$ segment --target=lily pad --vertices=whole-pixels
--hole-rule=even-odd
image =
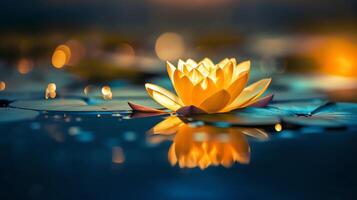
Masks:
[[[39,114],[39,112],[30,110],[19,109],[13,108],[0,108],[0,123],[9,122],[19,121],[24,120],[30,120],[36,118]]]
[[[312,101],[297,101],[278,103],[273,103],[268,106],[274,108],[275,108],[281,111],[284,111],[293,113],[297,115],[309,115],[313,113],[314,111],[327,103],[327,101],[321,100],[314,100]]]
[[[95,101],[88,104],[85,101],[77,99],[57,99],[53,100],[26,100],[16,101],[10,104],[11,107],[43,111],[71,112],[105,112],[122,111],[126,111],[131,109],[125,100],[107,100],[109,101],[101,100]],[[156,103],[149,99],[145,100],[140,99],[135,101],[142,105],[153,107],[160,107]]]
[[[353,103],[331,103],[326,105],[315,110],[311,115],[303,116],[287,116],[283,117],[284,122],[297,125],[304,126],[312,126],[335,127],[357,126],[357,104]]]
[[[127,87],[123,88],[117,87],[119,88],[112,87],[111,90],[112,94],[112,98],[115,99],[135,98],[136,99],[141,98],[139,99],[149,98],[149,97],[144,87]],[[91,98],[98,99],[102,99],[102,96],[101,87],[95,86],[91,86],[93,87],[89,87],[87,95],[85,94],[84,93],[84,89],[66,92],[60,92],[61,96],[68,97],[75,97],[88,98],[93,99]]]
[[[76,107],[84,106],[88,105],[84,101],[76,99],[55,99],[53,100],[22,100],[16,101],[10,104],[10,107],[18,108],[35,110],[44,111],[65,111],[71,108]]]
[[[44,96],[44,91],[42,92],[15,92],[5,91],[1,91],[0,94],[0,100],[5,100],[9,101],[20,100],[33,99],[40,98]]]

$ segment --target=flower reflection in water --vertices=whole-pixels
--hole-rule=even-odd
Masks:
[[[193,168],[198,167],[201,169],[205,169],[212,165],[217,166],[221,165],[225,167],[231,167],[233,163],[237,162],[243,164],[248,164],[250,161],[250,147],[246,137],[248,135],[260,139],[267,139],[268,135],[263,130],[252,128],[239,128],[235,127],[223,128],[205,125],[196,127],[182,122],[180,118],[175,116],[171,116],[166,119],[155,126],[150,131],[151,137],[160,136],[164,136],[173,141],[168,152],[168,159],[172,166],[178,164],[180,168]],[[158,140],[150,140],[154,142]]]

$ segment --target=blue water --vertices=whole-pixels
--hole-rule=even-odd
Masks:
[[[172,141],[166,141],[156,144],[149,144],[147,131],[162,120],[162,116],[133,119],[128,119],[106,115],[83,115],[41,114],[36,120],[0,124],[0,166],[1,188],[0,199],[139,199],[354,199],[357,194],[357,159],[357,131],[344,129],[328,130],[321,129],[285,130],[281,132],[267,131],[270,137],[266,142],[247,137],[251,152],[249,165],[237,163],[228,168],[221,166],[210,166],[204,170],[197,168],[181,168],[177,165],[171,166],[168,160],[168,151]],[[112,161],[113,147],[121,149],[124,156],[123,163],[116,163]]]

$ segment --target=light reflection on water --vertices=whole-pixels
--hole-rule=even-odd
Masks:
[[[168,136],[166,140],[172,140],[172,143],[168,151],[168,159],[172,166],[178,165],[181,168],[193,168],[198,167],[203,170],[210,166],[217,166],[221,165],[225,167],[230,167],[235,163],[248,164],[250,161],[250,147],[246,137],[249,136],[264,140],[268,138],[268,134],[262,130],[253,128],[239,128],[235,127],[223,128],[208,125],[194,126],[182,122],[178,116],[170,116],[152,128],[149,132],[151,136],[160,135]],[[157,140],[153,140],[153,142],[157,142]]]

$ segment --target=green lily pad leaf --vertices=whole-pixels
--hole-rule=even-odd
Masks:
[[[353,103],[330,103],[323,106],[314,111],[311,116],[288,116],[283,118],[284,122],[297,125],[304,126],[313,126],[334,127],[357,126],[356,121],[357,123],[357,104]]]
[[[317,114],[327,113],[331,113],[350,114],[357,114],[357,103],[351,103],[339,102],[337,103],[331,103],[324,105],[326,106],[321,107],[314,112]]]
[[[16,101],[10,104],[10,107],[27,109],[43,111],[71,112],[107,112],[122,111],[126,111],[131,110],[126,100],[94,100],[87,104],[85,101],[77,99],[55,99],[53,100],[24,100]],[[145,100],[141,99],[134,101],[140,104],[153,107],[160,108],[160,106],[150,99]]]
[[[118,88],[112,87],[111,90],[113,99],[120,99],[133,98],[138,99],[136,98],[142,99],[146,98],[150,98],[147,93],[144,87],[132,87]],[[91,98],[98,99],[102,99],[102,96],[101,87],[95,86],[89,86],[87,92],[87,94],[84,93],[84,88],[80,90],[60,92],[59,94],[64,97],[75,97],[88,98],[93,99]]]
[[[135,104],[139,104],[144,106],[151,107],[157,109],[162,108],[162,106],[156,103],[156,102],[149,98],[145,99],[136,99],[132,98],[120,100],[116,99],[108,100],[94,98],[90,98],[92,99],[89,99],[88,104],[94,106],[102,106],[114,109],[114,108],[120,110],[131,110],[130,106],[128,104],[129,101],[135,103]]]
[[[18,109],[14,108],[0,108],[0,123],[12,122],[17,121],[26,120],[30,120],[36,118],[39,114],[39,112],[31,110]]]
[[[53,100],[22,100],[16,101],[10,104],[10,107],[18,108],[35,110],[44,111],[65,111],[69,110],[74,107],[86,106],[87,105],[84,101],[76,99],[55,99]]]
[[[311,101],[305,101],[277,103],[273,103],[269,105],[270,107],[278,109],[282,111],[286,111],[289,112],[294,113],[297,115],[311,115],[314,111],[322,106],[323,106],[328,102],[321,100],[315,100]]]
[[[262,108],[253,107],[249,107],[242,109],[237,110],[234,112],[238,115],[245,115],[264,116],[268,116],[266,117],[273,116],[278,116],[295,115],[295,113],[291,111],[287,110],[279,109],[275,107],[269,106]]]
[[[19,100],[34,99],[43,98],[44,96],[44,92],[15,92],[3,91],[1,92],[0,93],[0,100],[5,100],[10,101]]]

